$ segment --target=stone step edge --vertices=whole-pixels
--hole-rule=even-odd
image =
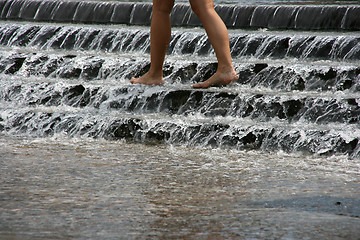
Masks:
[[[9,125],[0,120],[0,131],[9,132],[12,134],[28,134],[38,137],[46,137],[58,133],[62,133],[72,137],[80,136],[109,139],[110,140],[124,139],[141,143],[158,144],[182,144],[194,146],[217,147],[242,150],[254,150],[275,151],[298,152],[322,155],[347,155],[351,158],[356,158],[360,157],[360,150],[359,137],[349,137],[347,133],[321,130],[294,128],[286,129],[276,126],[268,128],[259,125],[247,126],[230,126],[226,124],[213,124],[205,123],[201,124],[185,125],[173,122],[152,122],[148,119],[144,120],[135,118],[102,118],[106,123],[100,121],[96,119],[76,117],[71,114],[71,116],[55,113],[27,112],[15,117],[16,121]],[[27,126],[28,121],[36,121],[37,125]]]
[[[355,31],[360,30],[360,6],[329,6],[273,5],[256,6],[252,5],[217,5],[216,9],[222,19],[229,28],[245,28],[256,29],[260,28],[277,29],[314,30],[324,30]],[[39,0],[0,0],[0,18],[6,20],[43,21],[81,23],[127,24],[136,25],[149,25],[151,20],[152,4],[147,3],[98,2]],[[176,4],[173,9],[171,16],[172,24],[176,26],[192,27],[197,26],[201,26],[201,22],[191,10],[189,5]]]

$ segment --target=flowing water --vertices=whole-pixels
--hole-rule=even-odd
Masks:
[[[359,4],[358,0],[317,0],[313,1],[309,0],[214,0],[215,5],[216,4],[239,4],[243,5],[254,4],[325,4],[335,4],[339,5],[346,4]],[[130,0],[105,0],[101,2],[104,2],[108,1],[127,2],[134,2],[136,1]],[[187,3],[190,1],[188,0],[175,0],[175,3]],[[152,2],[152,0],[138,0],[137,2]],[[99,0],[86,0],[89,1],[101,1]],[[72,1],[77,1],[75,0],[69,0]]]
[[[257,5],[234,1],[215,7],[229,28],[231,51],[239,80],[229,86],[203,90],[191,89],[192,84],[207,79],[216,69],[216,58],[207,37],[198,20],[191,12],[188,5],[175,5],[171,18],[174,26],[164,68],[165,84],[161,86],[129,85],[129,78],[143,74],[149,67],[149,26],[152,6],[148,3],[76,1],[1,0],[0,5],[0,174],[0,239],[358,239],[360,235],[360,94],[360,22],[356,2],[342,2],[338,5],[309,5],[292,1],[261,2]]]

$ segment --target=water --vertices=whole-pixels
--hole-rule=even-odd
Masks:
[[[360,116],[360,40],[356,5],[324,6],[331,2],[322,1],[310,8],[302,1],[270,1],[257,1],[261,6],[221,6],[217,9],[230,27],[230,44],[234,65],[240,77],[237,82],[225,87],[195,90],[190,86],[209,77],[216,69],[216,58],[204,31],[196,20],[186,13],[188,6],[177,6],[172,16],[174,26],[164,68],[165,84],[161,86],[130,85],[129,78],[143,74],[149,67],[149,26],[150,9],[148,4],[65,3],[27,0],[6,2],[0,0],[1,15],[0,28],[0,162],[0,239],[357,239],[360,235]],[[216,4],[256,4],[252,1],[217,1]]]
[[[127,138],[138,141],[158,141],[163,143],[197,145],[243,149],[279,150],[321,154],[343,154],[357,158],[359,153],[358,142],[359,97],[358,60],[359,51],[356,33],[275,32],[231,30],[230,34],[235,66],[241,77],[237,83],[227,87],[204,90],[193,90],[190,84],[202,80],[214,71],[215,56],[202,30],[174,29],[165,66],[166,82],[165,86],[151,87],[130,85],[128,79],[145,71],[148,66],[149,30],[139,27],[120,29],[116,26],[91,25],[33,24],[5,23],[1,29],[4,34],[1,40],[2,66],[1,88],[0,92],[2,112],[0,123],[3,129],[14,134],[27,134],[33,136],[46,136],[64,132],[72,136],[90,136],[110,139]],[[281,46],[284,38],[289,42],[287,51]],[[328,48],[329,38],[334,47]],[[327,55],[333,51],[333,59]]]
[[[357,0],[320,0],[315,1],[307,0],[214,0],[214,4],[226,4],[224,5],[231,4],[251,5],[266,4],[264,5],[271,4],[302,4],[300,5],[307,4],[334,4],[338,5],[347,4],[357,4],[360,2]],[[131,0],[104,0],[107,1],[130,2],[135,2]],[[175,3],[187,3],[190,1],[186,0],[175,0]],[[138,0],[140,1],[135,1],[137,2],[152,2],[152,0]],[[100,1],[98,0],[89,0],[92,1]]]
[[[55,136],[51,138],[27,138],[2,135],[0,142],[1,167],[0,202],[1,206],[0,239],[163,239],[285,239],[356,239],[359,235],[360,213],[359,162],[342,157],[326,158],[283,153],[269,154],[259,152],[160,145],[148,145],[125,142]]]

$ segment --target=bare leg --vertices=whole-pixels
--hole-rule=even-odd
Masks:
[[[233,67],[232,62],[229,43],[229,37],[227,29],[225,25],[222,20],[216,12],[214,8],[213,0],[190,0],[191,6],[196,15],[198,16],[202,23],[206,31],[210,41],[215,51],[218,62],[218,67],[216,72],[214,75],[204,82],[193,85],[194,88],[207,88],[211,86],[222,85],[226,85],[238,79],[238,76]]]
[[[150,49],[151,59],[151,63],[149,71],[145,74],[139,78],[133,78],[129,81],[132,83],[151,85],[158,85],[163,84],[163,64],[165,57],[166,51],[170,41],[171,37],[171,32],[170,13],[172,9],[174,4],[174,0],[153,0],[153,5],[151,25],[151,31],[150,36],[151,42]]]

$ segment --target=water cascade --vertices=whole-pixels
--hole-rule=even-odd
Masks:
[[[38,137],[45,137],[57,134],[112,139],[124,139],[148,143],[154,142],[242,149],[258,149],[266,151],[284,151],[317,154],[345,154],[353,158],[360,157],[360,34],[360,7],[351,5],[337,6],[321,6],[279,5],[249,6],[225,5],[215,7],[230,30],[230,45],[235,67],[240,76],[239,80],[230,86],[200,90],[191,89],[192,84],[207,79],[216,69],[216,58],[207,37],[198,20],[187,5],[176,4],[171,16],[174,27],[165,65],[165,86],[142,86],[128,84],[129,77],[142,75],[149,68],[149,27],[151,12],[151,4],[139,3],[32,0],[0,0],[1,21],[0,31],[0,131],[9,134],[23,134]]]

